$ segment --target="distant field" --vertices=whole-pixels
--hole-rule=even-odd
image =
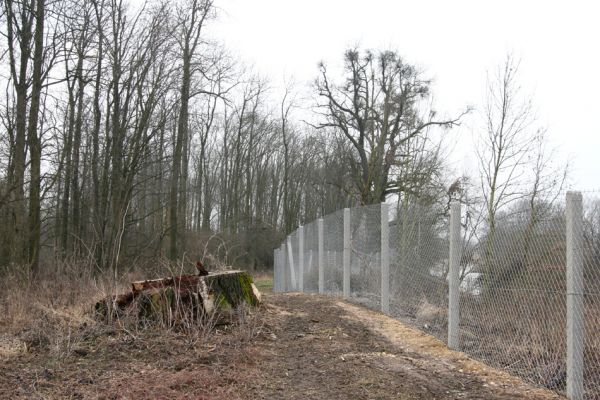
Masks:
[[[261,273],[254,276],[254,282],[256,286],[261,292],[266,293],[272,292],[273,286],[273,279],[272,274],[265,273]]]

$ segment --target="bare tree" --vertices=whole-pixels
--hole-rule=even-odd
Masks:
[[[280,110],[282,143],[283,143],[284,160],[283,195],[283,223],[284,231],[291,232],[294,223],[293,219],[293,215],[290,211],[289,179],[290,167],[290,123],[289,119],[291,110],[295,107],[295,97],[293,91],[293,86],[286,84],[283,98],[282,98]]]
[[[568,181],[569,169],[569,163],[561,163],[556,160],[556,150],[548,147],[546,133],[546,129],[539,129],[533,138],[533,147],[527,167],[530,169],[531,179],[526,195],[526,199],[528,207],[528,221],[524,236],[524,245],[522,266],[525,267],[530,264],[530,249],[535,236],[536,227],[542,221],[551,214],[558,199]]]
[[[451,119],[438,120],[434,111],[422,112],[423,102],[429,95],[429,81],[423,78],[416,68],[406,63],[396,52],[384,51],[375,53],[368,51],[362,56],[357,49],[347,50],[344,57],[346,78],[342,84],[334,86],[329,77],[325,65],[320,64],[321,76],[316,85],[318,94],[322,100],[318,105],[318,110],[324,121],[319,124],[318,128],[333,128],[350,142],[354,151],[354,156],[349,166],[353,172],[356,195],[361,204],[369,204],[385,200],[386,195],[403,192],[411,184],[406,178],[400,179],[393,174],[396,163],[409,161],[413,154],[404,154],[401,149],[407,142],[425,133],[427,129],[436,126],[448,128],[458,124],[460,117]]]
[[[476,150],[481,178],[481,188],[485,205],[487,221],[489,229],[488,238],[488,245],[486,249],[486,259],[490,259],[492,250],[491,244],[494,239],[497,212],[503,207],[514,201],[522,198],[525,194],[524,180],[525,172],[524,167],[527,162],[527,157],[532,147],[532,136],[529,129],[534,119],[531,102],[528,97],[523,97],[521,88],[518,81],[518,72],[519,62],[515,60],[513,56],[508,55],[504,63],[488,81],[485,115],[486,129],[479,142]]]
[[[488,274],[493,273],[496,283],[507,284],[534,262],[531,245],[535,239],[538,225],[547,217],[552,218],[555,213],[554,206],[567,181],[568,173],[568,164],[564,165],[556,161],[553,150],[548,148],[545,129],[534,129],[535,116],[530,98],[524,94],[518,80],[519,74],[519,61],[509,54],[504,63],[497,71],[495,76],[489,79],[485,112],[486,130],[477,147],[477,153],[481,178],[481,189],[487,227],[485,234],[484,264]],[[522,235],[521,247],[518,251],[514,250],[509,262],[499,263],[493,261],[503,256],[494,253],[504,239],[498,236],[498,216],[504,211],[503,218],[507,220],[502,229],[506,231],[510,221],[517,220],[523,225],[522,231],[511,228],[511,235]],[[512,217],[507,211],[518,214],[521,218]]]
[[[6,29],[3,33],[7,41],[10,76],[16,102],[14,116],[14,138],[8,179],[10,190],[10,208],[8,212],[8,227],[6,239],[10,262],[27,262],[34,270],[38,269],[41,228],[41,177],[42,146],[40,132],[40,113],[44,99],[43,92],[46,79],[55,61],[57,52],[56,33],[46,28],[56,20],[56,15],[48,16],[48,6],[44,0],[28,2],[5,0],[4,5],[4,13],[6,21]],[[25,174],[27,166],[29,167],[28,198],[25,202]],[[62,2],[51,3],[53,11],[59,11]],[[26,163],[26,149],[29,153],[29,159]]]
[[[176,24],[177,41],[179,48],[182,65],[181,73],[180,102],[177,130],[177,134],[173,156],[173,163],[171,180],[169,213],[170,217],[170,234],[169,257],[174,260],[178,257],[178,240],[177,236],[180,229],[179,216],[180,211],[185,212],[185,206],[181,207],[178,202],[185,204],[187,172],[187,148],[189,141],[189,101],[192,96],[191,89],[193,74],[199,70],[193,64],[193,60],[199,45],[203,26],[212,9],[212,0],[190,0],[190,2],[178,9],[178,16]],[[183,183],[180,183],[180,177],[183,172]],[[183,190],[180,194],[180,185],[183,185]]]

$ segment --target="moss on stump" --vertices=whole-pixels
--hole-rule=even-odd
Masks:
[[[250,306],[258,306],[261,301],[261,295],[253,282],[252,278],[246,271],[229,271],[213,272],[205,276],[187,275],[151,280],[132,282],[132,291],[98,301],[95,306],[96,313],[100,318],[109,319],[126,314],[130,315],[135,314],[140,320],[158,320],[166,322],[170,325],[182,321],[194,320],[217,311],[234,309],[244,304]]]

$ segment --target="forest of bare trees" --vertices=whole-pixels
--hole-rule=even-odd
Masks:
[[[486,121],[488,129],[478,150],[482,180],[462,177],[448,170],[442,144],[445,133],[457,126],[469,111],[442,117],[431,106],[431,83],[428,77],[393,51],[350,49],[343,54],[343,71],[332,73],[324,63],[315,66],[312,102],[299,98],[297,89],[289,84],[282,95],[272,89],[271,83],[229,53],[225,44],[212,39],[207,31],[219,12],[212,0],[185,0],[134,5],[120,0],[3,0],[1,17],[2,93],[0,104],[0,265],[27,265],[35,272],[57,260],[84,260],[107,272],[134,260],[200,258],[210,254],[232,264],[253,268],[272,265],[272,250],[285,235],[304,222],[346,206],[380,202],[390,198],[446,205],[452,197],[485,205],[484,215],[493,230],[494,215],[506,200],[528,199],[532,212],[540,202],[551,203],[564,185],[567,169],[558,171],[560,179],[551,181],[543,137],[543,129],[528,137],[520,131],[529,129],[529,103],[515,105],[514,81],[518,66],[509,58],[496,86],[490,85]],[[522,170],[526,155],[535,154],[533,185],[520,185],[516,192],[513,171]]]
[[[323,134],[307,135],[292,118],[295,105],[288,98],[272,101],[268,82],[228,55],[225,46],[209,39],[204,30],[216,16],[216,8],[211,0],[188,0],[171,3],[150,2],[139,8],[113,0],[55,1],[6,1],[2,8],[2,84],[0,151],[0,211],[1,215],[0,264],[30,265],[34,271],[56,259],[86,259],[105,269],[115,268],[126,259],[165,255],[174,260],[186,255],[197,258],[201,248],[211,236],[216,248],[248,267],[270,263],[271,243],[302,220],[350,201],[351,196],[330,183],[338,179],[329,175],[344,170],[337,155],[347,149]]]

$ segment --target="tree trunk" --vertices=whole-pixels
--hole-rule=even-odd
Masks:
[[[35,47],[34,52],[32,77],[32,88],[28,132],[28,144],[30,152],[30,161],[31,165],[30,174],[31,180],[29,194],[29,220],[28,259],[33,271],[37,271],[39,266],[39,255],[41,235],[41,200],[40,196],[41,180],[41,146],[38,131],[38,125],[42,86],[42,71],[44,44],[44,34],[45,0],[36,0],[36,23],[34,43]]]
[[[76,74],[78,83],[77,102],[77,106],[74,131],[72,164],[73,162],[72,179],[73,202],[72,211],[72,230],[75,236],[73,243],[73,249],[77,255],[79,253],[78,248],[82,240],[80,219],[81,215],[80,202],[81,195],[80,190],[79,174],[80,162],[80,151],[82,134],[83,112],[83,101],[85,84],[83,74],[83,62],[84,54],[79,54],[78,64],[76,70]]]
[[[179,256],[177,242],[178,244],[179,223],[178,214],[179,210],[178,203],[180,185],[179,181],[182,164],[182,156],[184,141],[188,134],[188,112],[190,92],[190,82],[191,78],[190,73],[190,60],[186,56],[189,50],[186,45],[184,52],[182,84],[180,91],[180,108],[175,146],[173,156],[172,172],[170,192],[170,203],[169,207],[170,219],[170,224],[169,231],[170,235],[169,256],[170,260],[176,260]]]

